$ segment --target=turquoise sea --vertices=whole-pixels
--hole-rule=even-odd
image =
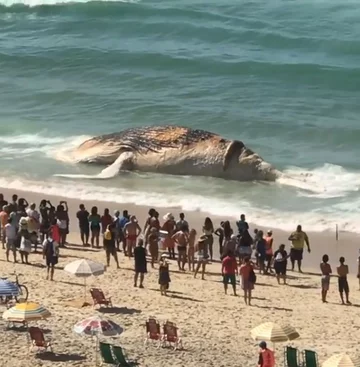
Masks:
[[[334,230],[337,223],[341,230],[359,232],[360,180],[360,9],[358,1],[346,0],[261,0],[246,1],[224,0],[160,0],[116,1],[0,0],[0,186],[79,198],[95,198],[119,202],[119,210],[124,202],[161,206],[176,205],[186,210],[205,210],[215,214],[237,216],[244,211],[250,222],[291,230],[299,221],[308,230]],[[214,131],[227,137],[241,140],[290,177],[274,183],[239,183],[207,178],[164,176],[141,173],[123,173],[109,180],[72,180],[53,177],[58,173],[97,173],[101,168],[67,164],[54,159],[57,153],[75,146],[90,136],[118,131],[130,127],[153,124],[177,124]]]

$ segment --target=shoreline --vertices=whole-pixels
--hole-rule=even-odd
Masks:
[[[307,269],[318,272],[322,256],[326,253],[330,258],[330,263],[334,266],[338,264],[338,258],[343,255],[348,263],[351,273],[357,272],[357,265],[356,260],[360,253],[359,234],[348,232],[339,232],[338,242],[336,239],[336,233],[328,231],[320,232],[307,231],[303,226],[303,230],[309,235],[311,251],[309,255],[305,249],[304,253],[303,270]],[[135,214],[139,221],[140,226],[143,227],[147,217],[147,213],[150,207],[125,202],[121,204],[108,202],[109,201],[70,199],[63,196],[51,195],[44,195],[24,190],[16,190],[1,188],[0,191],[3,193],[5,200],[9,200],[13,194],[26,198],[29,203],[34,202],[38,206],[43,197],[51,201],[54,206],[61,200],[67,200],[69,207],[70,226],[69,231],[74,236],[78,231],[78,222],[76,218],[76,213],[80,204],[83,203],[89,211],[92,206],[98,206],[100,215],[105,208],[109,208],[111,216],[116,209],[121,212],[126,208],[130,214]],[[215,228],[219,226],[221,220],[229,220],[233,229],[235,229],[235,221],[233,217],[222,217],[199,211],[184,211],[185,217],[189,223],[191,228],[195,228],[198,234],[201,233],[202,224],[207,215],[212,219]],[[281,243],[285,244],[288,252],[290,248],[290,243],[288,240],[290,233],[278,228],[267,228],[263,226],[259,226],[251,222],[251,213],[244,213],[248,221],[250,228],[250,234],[252,235],[255,228],[262,229],[265,234],[268,229],[273,230],[274,244],[276,250]],[[166,213],[171,212],[177,219],[181,209],[175,206],[171,208],[155,207],[160,214],[160,222],[163,223],[162,218]],[[214,241],[214,259],[219,258],[218,243],[216,235]],[[302,223],[294,223],[294,231],[297,225]]]

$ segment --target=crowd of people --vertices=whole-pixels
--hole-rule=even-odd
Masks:
[[[169,259],[176,259],[180,271],[185,271],[186,264],[195,277],[201,272],[201,278],[204,279],[207,264],[214,260],[214,253],[218,252],[220,258],[225,293],[227,293],[229,282],[232,286],[234,295],[236,295],[236,277],[240,276],[240,282],[246,304],[251,304],[252,291],[256,282],[255,270],[266,275],[275,274],[278,283],[286,284],[286,273],[289,258],[293,272],[297,263],[298,272],[302,272],[302,263],[304,247],[311,251],[309,238],[300,225],[288,238],[291,243],[290,254],[286,252],[285,245],[281,244],[275,250],[273,234],[269,229],[265,235],[261,230],[254,229],[252,236],[244,214],[241,215],[234,231],[229,221],[222,221],[218,227],[213,224],[212,219],[206,216],[200,234],[188,224],[184,213],[180,213],[178,220],[169,212],[160,220],[158,212],[153,208],[149,210],[147,219],[141,228],[135,215],[130,215],[126,209],[121,213],[116,210],[112,216],[107,208],[101,215],[95,205],[88,211],[82,203],[76,214],[78,221],[80,239],[84,247],[104,248],[108,267],[112,256],[119,269],[118,252],[123,252],[125,256],[134,257],[135,265],[134,287],[143,287],[144,275],[147,271],[147,254],[152,268],[158,263],[161,294],[165,295],[170,283]],[[15,263],[19,252],[22,263],[27,264],[33,247],[36,253],[39,244],[42,244],[42,251],[48,270],[47,277],[53,280],[54,268],[58,261],[59,249],[66,246],[70,222],[67,202],[62,200],[56,207],[47,200],[41,200],[38,210],[35,203],[29,204],[26,199],[13,195],[8,203],[0,193],[1,240],[8,261],[11,252]],[[339,290],[342,302],[350,303],[347,277],[349,270],[343,257],[337,270]],[[329,257],[324,255],[320,268],[322,275],[322,301],[326,302],[332,270],[329,264]],[[214,246],[217,237],[218,251]]]

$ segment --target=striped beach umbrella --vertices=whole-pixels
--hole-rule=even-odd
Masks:
[[[16,285],[17,284],[6,279],[0,279],[0,297],[13,296],[18,296],[20,291],[18,286]]]
[[[254,340],[268,341],[273,343],[284,342],[296,339],[300,337],[299,333],[291,326],[285,326],[281,325],[271,322],[267,322],[258,326],[251,330],[251,335]]]
[[[25,303],[21,303],[17,304],[13,307],[7,310],[3,314],[3,318],[10,322],[27,322],[34,321],[47,318],[51,316],[51,313],[43,306],[39,304],[31,302],[27,302]]]
[[[79,334],[92,335],[101,336],[99,335],[107,336],[111,336],[120,335],[124,330],[117,324],[111,320],[104,318],[100,316],[94,316],[85,319],[81,321],[74,326],[74,331]]]
[[[107,336],[111,336],[120,335],[123,331],[123,329],[113,321],[97,315],[92,317],[87,318],[81,321],[74,326],[74,331],[79,334],[95,336],[97,342],[100,335]],[[95,365],[98,365],[98,344],[96,341],[95,348]]]
[[[66,265],[64,269],[65,271],[78,277],[80,277],[84,278],[84,285],[85,289],[84,291],[85,297],[85,301],[86,299],[86,278],[92,276],[96,276],[100,275],[104,273],[106,269],[104,265],[87,259],[81,259],[72,262]]]
[[[336,354],[331,357],[322,364],[322,367],[360,367],[360,362],[359,358],[353,358],[348,355],[344,353],[340,354]]]

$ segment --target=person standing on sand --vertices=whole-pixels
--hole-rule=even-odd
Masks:
[[[154,267],[154,263],[158,261],[159,252],[158,239],[158,233],[156,228],[154,227],[152,227],[149,232],[149,234],[147,238],[149,246],[149,250],[151,258],[151,265],[153,269]]]
[[[9,215],[8,211],[9,207],[5,205],[2,207],[2,211],[0,212],[1,230],[1,234],[2,248],[5,249],[5,227],[8,223]]]
[[[205,271],[206,269],[206,265],[208,261],[209,255],[208,250],[208,246],[207,237],[203,234],[198,240],[198,241],[195,247],[195,252],[198,252],[197,263],[196,270],[195,268],[194,278],[196,278],[198,271],[199,273],[200,267],[202,267],[202,278],[200,279],[204,280]]]
[[[140,226],[139,225],[135,215],[130,216],[130,222],[127,223],[124,228],[125,238],[126,236],[127,250],[127,254],[129,258],[133,256],[133,249],[134,249],[136,245],[137,239],[141,232],[142,231]]]
[[[223,250],[224,232],[224,221],[221,221],[220,226],[215,230],[214,234],[218,236],[219,242],[219,255],[222,256]]]
[[[101,217],[101,230],[102,234],[104,234],[109,225],[112,224],[113,220],[113,218],[110,214],[110,212],[108,208],[106,208],[104,209],[104,213]],[[114,231],[116,230],[114,229],[113,229]],[[113,226],[112,228],[114,228]]]
[[[58,262],[59,252],[59,248],[58,244],[52,237],[51,230],[48,237],[48,238],[44,240],[43,245],[43,257],[46,261],[47,271],[47,275],[46,280],[49,280],[49,274],[50,276],[50,280],[53,281],[55,266]]]
[[[274,269],[275,271],[278,284],[280,285],[280,279],[283,279],[283,285],[287,284],[286,281],[287,261],[290,255],[288,255],[284,244],[280,244],[279,248],[274,254]]]
[[[14,224],[13,223],[13,218],[9,217],[8,222],[5,227],[4,230],[4,237],[6,241],[6,258],[8,262],[9,260],[9,256],[10,250],[13,254],[14,263],[16,263],[16,236],[17,236],[16,232],[16,228]]]
[[[346,304],[350,305],[351,303],[349,300],[349,287],[347,279],[347,276],[349,273],[348,265],[345,264],[345,259],[344,257],[340,257],[339,261],[341,266],[337,267],[338,281],[338,286],[341,300],[343,305],[345,304],[343,294],[345,291],[346,300]]]
[[[274,352],[271,350],[267,348],[267,345],[265,341],[261,341],[259,345],[260,350],[259,354],[258,367],[274,367],[275,365],[275,361]]]
[[[154,208],[150,208],[148,212],[148,216],[144,225],[143,229],[144,233],[145,233],[150,225],[150,222],[151,220],[155,215],[156,210]]]
[[[125,257],[127,253],[127,247],[125,229],[125,225],[130,221],[130,217],[128,211],[129,210],[124,210],[122,216],[119,221],[119,225],[121,230],[121,239],[124,255]],[[119,250],[119,247],[118,248]]]
[[[169,288],[169,284],[171,281],[169,271],[169,264],[166,259],[166,254],[162,254],[159,263],[159,278],[158,282],[160,286],[160,289],[161,295],[167,296],[167,291]]]
[[[179,219],[176,223],[177,232],[178,231],[183,230],[184,232],[189,233],[189,225],[187,221],[185,219],[185,215],[184,213],[180,213],[179,215]]]
[[[251,305],[252,291],[254,289],[254,285],[256,280],[256,278],[252,264],[249,257],[245,257],[243,265],[241,265],[239,273],[240,273],[241,285],[242,290],[243,288],[244,294],[244,298],[245,304],[250,305]]]
[[[230,280],[233,290],[234,296],[237,296],[236,291],[236,276],[238,273],[238,268],[236,259],[235,255],[231,252],[229,251],[226,255],[222,261],[222,268],[221,272],[223,277],[223,281],[225,294],[227,294],[228,284]]]
[[[332,270],[330,264],[328,264],[329,260],[329,259],[328,255],[324,254],[322,258],[322,262],[320,265],[320,267],[322,275],[321,281],[322,291],[322,301],[323,303],[327,303],[326,299],[330,284],[330,276],[332,272]]]
[[[40,214],[40,236],[41,236],[40,240],[41,244],[47,237],[48,236],[51,224],[50,215],[50,210],[54,211],[55,209],[51,203],[51,202],[44,199],[40,202],[39,208]]]
[[[203,229],[203,233],[206,237],[208,242],[208,246],[211,262],[213,259],[213,246],[214,238],[213,240],[214,227],[212,222],[210,218],[208,217],[206,217],[204,222]]]
[[[163,218],[165,221],[161,229],[167,232],[167,235],[164,241],[164,247],[168,247],[169,257],[171,259],[175,259],[175,253],[174,249],[175,245],[174,241],[172,237],[176,230],[176,223],[172,214],[173,213],[167,213]]]
[[[104,234],[103,239],[103,245],[106,255],[107,266],[109,267],[110,265],[110,255],[112,255],[116,263],[118,269],[120,268],[119,265],[116,246],[116,238],[115,225],[117,225],[113,222],[113,223],[109,224]]]
[[[91,213],[89,217],[90,228],[91,234],[91,238],[90,240],[92,249],[94,246],[95,243],[98,249],[99,248],[100,242],[101,221],[101,217],[98,213],[98,208],[94,205],[91,209]]]
[[[67,246],[65,246],[67,235],[69,232],[69,223],[68,206],[66,201],[60,201],[60,203],[57,207],[56,213],[55,213],[58,223],[58,225],[60,233],[60,239],[59,246],[64,248]]]
[[[189,242],[189,235],[187,231],[186,233],[187,227],[184,225],[181,229],[172,236],[172,238],[175,242],[177,244],[178,256],[178,266],[180,271],[185,271],[186,258],[188,242]]]
[[[79,205],[79,210],[76,215],[79,223],[80,236],[83,246],[87,246],[89,242],[90,229],[89,228],[89,213],[86,209],[83,203]]]
[[[273,235],[272,230],[268,230],[267,232],[267,236],[265,237],[266,249],[266,265],[265,272],[266,274],[271,273],[273,273],[271,267],[272,260],[273,256]]]
[[[241,234],[242,234],[243,231],[248,230],[249,230],[249,226],[247,222],[246,221],[245,214],[241,214],[240,219],[240,220],[236,222],[237,227],[238,229],[238,233]]]
[[[306,242],[308,253],[312,252],[311,251],[310,246],[309,239],[306,233],[302,231],[302,226],[298,224],[296,231],[291,234],[288,239],[288,240],[292,242],[292,245],[290,253],[290,257],[292,265],[292,271],[294,271],[295,263],[296,261],[298,264],[298,269],[301,274],[302,272],[301,267],[302,263],[304,246]]]
[[[258,238],[256,242],[256,249],[257,261],[259,268],[259,274],[263,273],[264,275],[265,273],[265,269],[266,249],[266,242],[264,238],[263,237],[263,231],[261,230],[259,230],[258,234]]]
[[[144,243],[143,239],[139,239],[137,245],[134,250],[135,271],[134,280],[134,287],[137,287],[137,283],[139,275],[140,275],[140,283],[139,288],[144,288],[143,284],[144,278],[145,273],[147,273],[147,268],[146,251],[144,247]]]
[[[195,241],[197,233],[195,229],[191,229],[189,234],[188,245],[188,257],[189,271],[195,272]]]

